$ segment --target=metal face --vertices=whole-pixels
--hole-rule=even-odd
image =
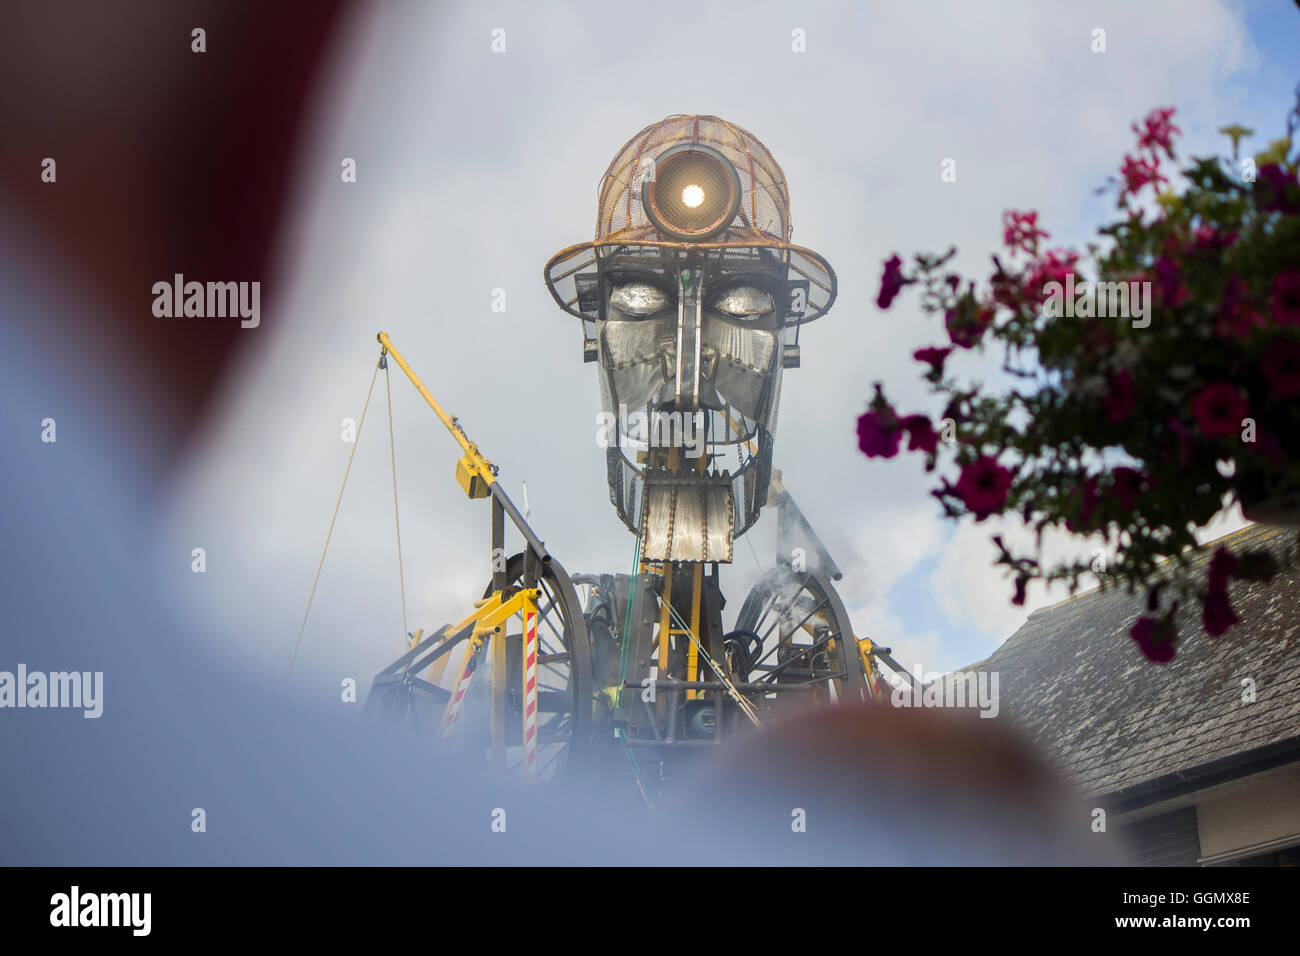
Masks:
[[[597,327],[604,413],[613,426],[614,447],[609,448],[611,495],[625,523],[644,535],[643,550],[648,560],[730,561],[732,539],[751,525],[765,499],[781,374],[786,271],[783,264],[681,252],[668,256],[614,259],[601,271],[601,309]]]
[[[582,321],[584,362],[599,362],[602,410],[597,439],[606,449],[610,499],[627,528],[646,536],[647,560],[713,561],[730,554],[731,540],[752,526],[767,498],[782,371],[799,363],[798,328],[826,313],[836,298],[835,273],[818,253],[793,244],[787,178],[767,148],[749,132],[714,115],[673,115],[643,129],[620,149],[600,182],[595,239],[566,247],[549,259],[544,271],[549,290],[561,308]]]

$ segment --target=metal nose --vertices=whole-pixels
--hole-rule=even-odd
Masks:
[[[703,292],[702,269],[688,269],[681,272],[681,291],[678,297],[677,362],[675,385],[675,400],[678,408],[692,411],[698,408],[700,403],[700,370]]]

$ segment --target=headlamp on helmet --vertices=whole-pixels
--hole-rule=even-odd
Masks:
[[[655,158],[652,175],[642,183],[642,202],[648,217],[659,232],[672,239],[683,241],[705,241],[726,229],[735,219],[741,200],[741,182],[734,167],[717,149],[698,143],[684,143],[668,149]]]

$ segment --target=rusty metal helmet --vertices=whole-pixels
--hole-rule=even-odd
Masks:
[[[594,321],[597,317],[596,275],[602,259],[628,248],[675,250],[680,249],[742,251],[777,259],[788,271],[793,297],[786,314],[786,326],[800,326],[825,314],[836,297],[836,277],[831,267],[820,255],[790,242],[792,232],[789,195],[784,173],[766,147],[748,131],[713,115],[672,115],[643,129],[620,149],[600,183],[595,240],[567,247],[551,258],[544,270],[547,285],[559,306],[575,317]]]

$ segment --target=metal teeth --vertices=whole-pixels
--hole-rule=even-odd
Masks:
[[[642,525],[642,554],[648,561],[707,562],[730,563],[733,554],[734,502],[729,476],[674,476],[666,472],[650,471],[645,476],[644,507]]]

